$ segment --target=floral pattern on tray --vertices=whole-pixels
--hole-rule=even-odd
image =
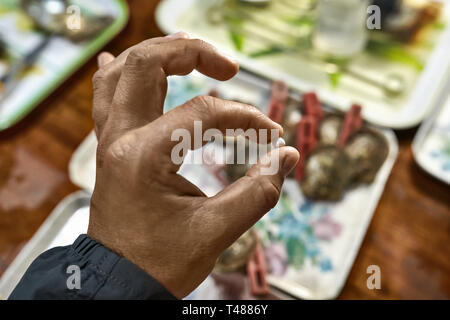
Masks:
[[[297,270],[301,270],[306,260],[309,260],[323,272],[327,272],[333,269],[333,264],[330,258],[323,253],[319,245],[320,241],[331,241],[340,235],[342,227],[341,224],[333,219],[328,205],[317,205],[310,201],[305,200],[298,204],[294,204],[292,200],[284,193],[277,206],[272,210],[261,220],[257,224],[257,229],[265,247],[265,251],[271,273],[280,277],[286,272],[288,264]]]

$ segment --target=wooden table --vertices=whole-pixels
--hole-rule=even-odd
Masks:
[[[419,298],[450,299],[450,188],[425,173],[415,164],[411,151],[411,142],[416,130],[397,132],[400,144],[400,153],[355,263],[340,297],[344,299],[414,299]],[[90,61],[19,124],[7,131],[0,133],[0,275],[23,246],[31,237],[51,211],[63,198],[78,189],[70,181],[68,175],[68,164],[72,153],[93,128],[91,117],[91,103],[92,97],[91,78],[96,69],[96,59]],[[158,1],[134,0],[129,2],[132,17],[125,30],[104,49],[116,54],[138,42],[161,34],[154,21],[154,10]],[[369,290],[366,285],[368,265],[379,265],[381,269],[381,290]]]

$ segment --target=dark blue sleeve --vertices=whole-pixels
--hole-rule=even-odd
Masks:
[[[143,270],[126,259],[118,255],[86,235],[80,235],[74,243],[69,246],[53,248],[41,254],[30,266],[8,299],[176,299],[165,288]]]

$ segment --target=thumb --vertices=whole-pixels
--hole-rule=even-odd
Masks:
[[[254,224],[278,202],[285,177],[293,170],[297,163],[300,156],[297,150],[291,147],[282,147],[273,150],[260,159],[257,164],[253,165],[248,171],[245,177],[241,178],[226,188],[221,192],[208,200],[214,209],[212,212],[216,212],[212,218],[216,220],[214,224],[218,229],[218,235],[222,234],[226,239],[221,239],[227,247]]]

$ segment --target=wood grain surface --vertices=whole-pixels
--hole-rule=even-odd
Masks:
[[[400,143],[400,153],[353,267],[340,297],[346,299],[450,299],[450,187],[429,176],[416,165],[412,156],[411,145],[416,129],[396,133]],[[31,237],[51,211],[64,197],[77,190],[68,178],[68,164],[72,153],[93,128],[91,117],[92,88],[91,79],[97,68],[95,59],[91,59],[27,117],[11,129],[0,133],[0,274],[5,270],[23,246]],[[148,38],[162,35],[154,20],[154,11],[158,1],[154,0],[129,0],[131,18],[126,28],[105,49],[116,55],[130,46]],[[381,290],[369,290],[366,285],[368,265],[379,265],[381,269]]]

